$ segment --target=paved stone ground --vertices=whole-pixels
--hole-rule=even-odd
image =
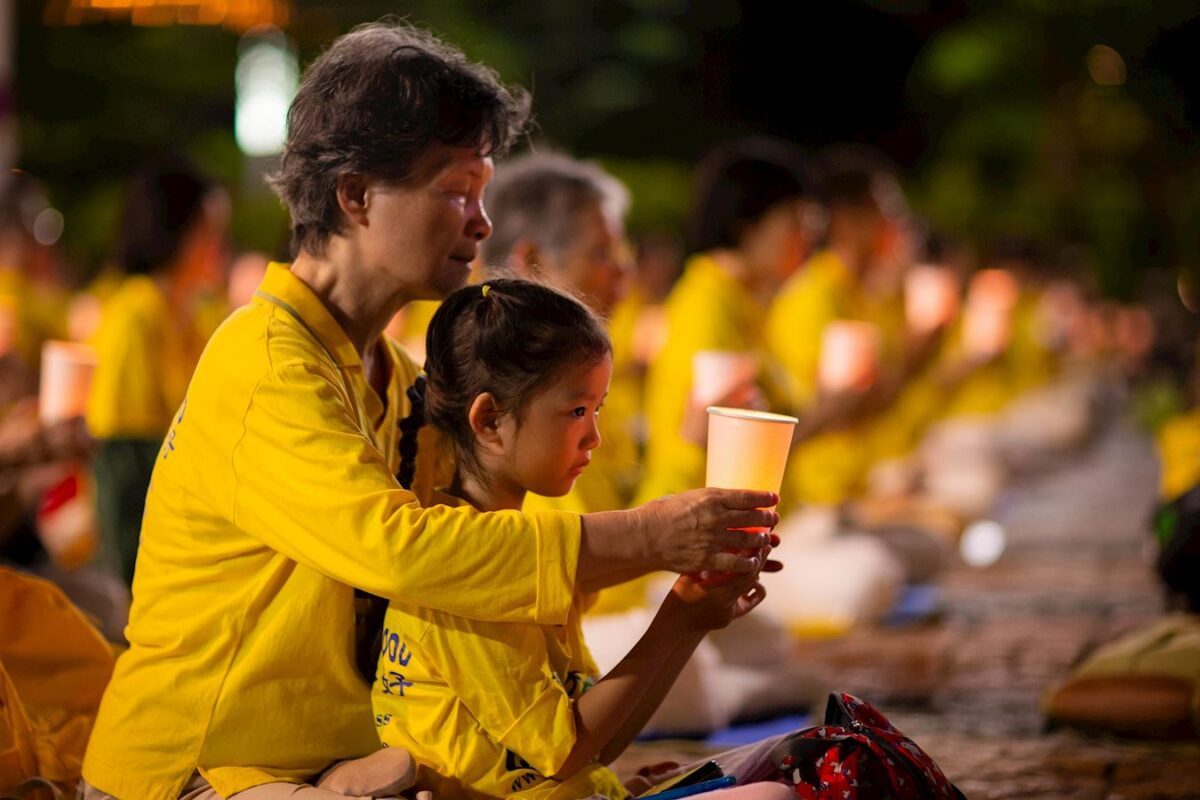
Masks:
[[[1200,798],[1200,746],[1145,743],[1088,737],[1069,731],[1047,731],[1037,708],[1040,693],[1098,645],[1155,617],[1163,607],[1144,550],[1146,518],[1154,492],[1156,469],[1149,442],[1120,421],[1109,426],[1086,451],[1013,484],[998,501],[994,516],[1007,528],[1010,543],[1002,560],[985,570],[956,565],[942,579],[946,610],[940,622],[903,629],[861,631],[840,640],[798,645],[798,656],[828,666],[843,688],[871,700],[926,749],[971,800],[1011,798],[1091,800]],[[703,752],[695,743],[637,744],[616,766],[626,774],[645,763]]]

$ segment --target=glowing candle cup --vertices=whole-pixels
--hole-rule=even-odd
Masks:
[[[42,423],[47,424],[85,415],[96,359],[93,349],[89,346],[77,343],[60,341],[48,341],[43,344],[39,396],[39,416]]]
[[[818,371],[818,381],[821,388],[831,394],[849,391],[862,391],[869,388],[878,377],[880,340],[878,328],[870,323],[839,320],[827,325],[822,334],[821,350]]]
[[[1003,352],[1011,340],[1013,317],[1018,298],[1019,288],[1013,275],[1005,270],[991,269],[979,272],[971,280],[963,322],[963,348],[971,355],[990,357]]]
[[[720,402],[736,389],[753,383],[758,371],[758,360],[755,354],[735,351],[714,351],[698,351],[693,358],[693,398],[700,406]]]
[[[950,269],[931,265],[916,266],[905,275],[905,313],[909,328],[918,333],[924,334],[934,331],[950,322],[958,311],[959,299],[959,284],[957,278]]]
[[[788,458],[793,432],[798,420],[794,417],[758,411],[717,407],[707,408],[709,418],[706,486],[714,488],[744,489],[779,492]],[[764,528],[747,528],[751,532],[762,532]]]

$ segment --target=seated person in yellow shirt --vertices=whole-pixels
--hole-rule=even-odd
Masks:
[[[792,145],[777,140],[756,138],[733,142],[713,152],[699,167],[692,227],[693,254],[666,301],[667,340],[646,375],[645,412],[648,431],[646,476],[637,496],[644,498],[703,485],[706,422],[703,405],[693,398],[693,356],[707,350],[743,352],[758,357],[759,369],[755,380],[772,409],[790,411],[790,399],[766,351],[763,309],[783,281],[803,262],[810,241],[805,221],[809,192],[804,164]],[[744,385],[711,405],[744,405],[751,401]]]
[[[616,758],[640,730],[704,634],[755,608],[764,595],[752,573],[730,580],[680,576],[647,632],[617,667],[601,678],[582,637],[578,596],[564,625],[482,622],[404,602],[391,602],[385,619],[384,642],[372,694],[375,722],[386,753],[402,747],[417,761],[415,789],[432,791],[435,797],[624,798],[630,794],[606,765]],[[452,293],[435,316],[428,335],[427,413],[430,423],[452,443],[459,467],[441,502],[497,512],[519,512],[529,492],[555,497],[569,491],[601,443],[598,425],[612,370],[610,343],[600,323],[583,305],[543,285],[502,278]],[[792,790],[779,782],[742,786],[725,797],[786,798]],[[761,763],[741,764],[741,778],[750,780]],[[348,783],[353,794],[380,789]],[[543,568],[532,561],[524,569],[532,573]]]
[[[861,148],[839,147],[822,154],[819,164],[821,195],[829,216],[823,246],[782,288],[769,309],[765,333],[772,355],[786,369],[801,418],[785,491],[785,501],[837,504],[862,489],[872,456],[870,440],[907,382],[932,356],[935,337],[912,338],[906,330],[901,285],[907,258],[906,209],[895,176],[882,156]],[[823,336],[830,323],[842,320],[870,323],[879,334],[880,370],[869,387],[833,392],[819,383]]]
[[[229,205],[225,192],[183,159],[170,158],[146,164],[131,180],[120,225],[117,258],[128,275],[104,306],[94,344],[98,358],[87,413],[88,428],[99,443],[94,461],[102,561],[127,584],[132,582],[146,492],[162,439],[180,405],[204,345],[221,320],[205,314],[205,295],[218,288],[223,270]]]
[[[627,288],[624,221],[630,198],[623,185],[595,164],[579,161],[558,153],[534,153],[502,165],[488,194],[489,210],[495,232],[481,246],[488,277],[509,275],[545,281],[579,298],[607,324]],[[613,380],[600,424],[606,447],[594,454],[591,466],[566,496],[551,498],[532,495],[526,508],[554,508],[583,512],[621,509],[631,505],[640,470],[634,428],[640,398],[634,363],[618,361],[614,351]]]
[[[401,436],[401,422],[409,417],[416,364],[380,334],[394,314],[413,300],[442,298],[465,282],[480,243],[492,231],[482,202],[495,154],[502,154],[525,125],[526,95],[502,87],[494,73],[433,36],[402,23],[359,27],[336,41],[308,68],[290,111],[288,141],[274,183],[290,212],[295,256],[292,266],[271,265],[252,303],[230,316],[209,341],[157,457],[148,493],[134,578],[127,650],[118,660],[93,728],[83,766],[84,798],[201,798],[330,797],[311,783],[337,762],[364,756],[379,748],[370,710],[370,678],[360,674],[356,651],[375,637],[355,591],[471,619],[524,624],[564,625],[576,591],[590,591],[655,570],[757,572],[761,558],[722,550],[748,546],[746,537],[727,529],[775,525],[772,493],[705,490],[667,498],[637,509],[585,515],[422,507],[441,480],[435,444]],[[402,453],[416,449],[418,462],[397,480]],[[750,547],[766,546],[768,535],[750,537]]]

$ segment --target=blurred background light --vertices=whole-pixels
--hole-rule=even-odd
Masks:
[[[297,88],[299,73],[297,61],[287,39],[281,32],[275,30],[268,33],[245,37],[235,73],[237,91],[234,127],[237,144],[244,153],[251,156],[271,156],[282,150],[286,135],[286,120],[288,108]]]
[[[985,567],[996,563],[1004,553],[1006,546],[1006,533],[1004,527],[996,521],[984,519],[972,523],[965,529],[960,541],[960,553],[964,562],[973,567]]]
[[[45,6],[44,19],[48,24],[79,25],[118,21],[128,21],[135,25],[154,26],[181,24],[223,26],[239,32],[244,32],[259,26],[284,26],[291,19],[291,3],[286,0],[190,0],[51,0]]]
[[[55,208],[45,208],[35,216],[33,227],[33,234],[36,241],[43,246],[50,246],[56,244],[62,235],[64,228],[64,218],[62,213]]]
[[[1086,59],[1087,66],[1090,76],[1096,84],[1103,86],[1117,86],[1124,85],[1126,78],[1126,67],[1123,57],[1114,49],[1105,45],[1094,45],[1088,52]]]

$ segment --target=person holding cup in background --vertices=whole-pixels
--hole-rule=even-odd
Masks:
[[[146,163],[130,180],[118,234],[117,261],[127,275],[103,307],[95,341],[97,366],[87,414],[88,428],[99,442],[94,462],[101,541],[101,558],[127,585],[132,582],[146,492],[162,439],[184,397],[203,346],[227,313],[223,300],[213,299],[223,278],[230,209],[227,193],[182,157],[166,157]]]
[[[889,165],[871,150],[844,147],[829,150],[819,158],[821,193],[828,216],[824,245],[781,290],[767,313],[766,334],[771,354],[785,369],[799,410],[798,441],[783,493],[786,501],[837,504],[853,495],[862,485],[871,456],[861,425],[887,407],[898,391],[908,371],[902,345],[906,338],[896,265],[906,257],[904,243],[906,213],[899,187]],[[826,329],[842,320],[873,326],[873,334],[860,325],[833,329],[827,340]],[[837,376],[848,369],[846,381]]]
[[[762,310],[783,282],[803,262],[811,239],[806,217],[811,193],[804,163],[794,147],[778,140],[755,138],[733,142],[716,150],[699,166],[694,210],[691,222],[694,255],[686,262],[683,274],[666,301],[668,333],[665,344],[647,374],[645,409],[648,431],[645,477],[637,495],[647,497],[702,485],[704,478],[704,442],[707,432],[706,405],[744,406],[757,404],[756,391],[760,385],[767,407],[788,410],[793,406],[784,382],[767,357]],[[697,384],[696,357],[705,351],[732,353],[755,359],[756,369],[739,386],[713,388]]]

